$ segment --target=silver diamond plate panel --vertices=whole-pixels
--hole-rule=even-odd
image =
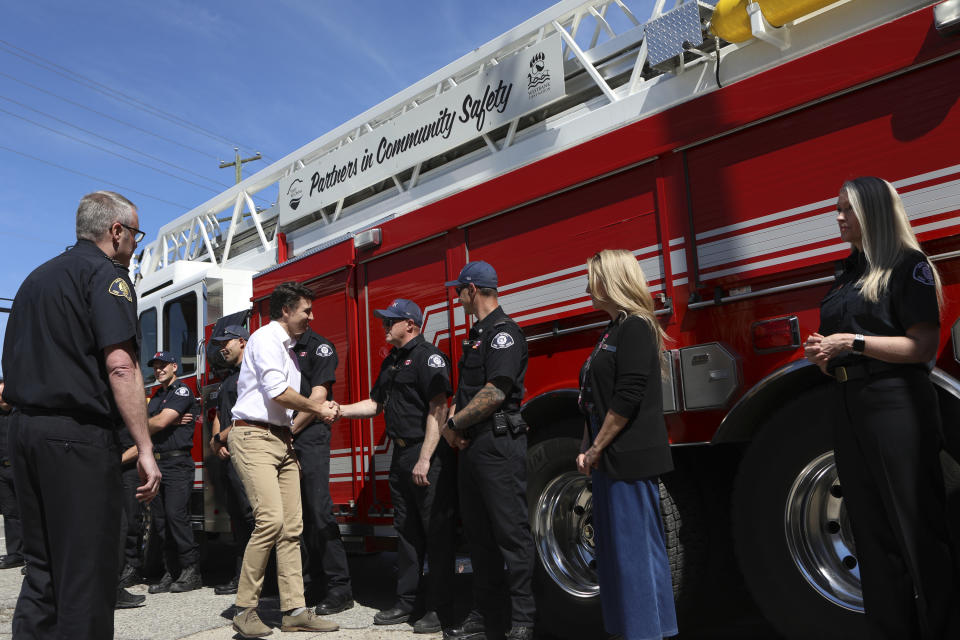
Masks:
[[[648,46],[648,61],[651,66],[655,66],[683,54],[685,41],[695,48],[703,44],[703,36],[698,3],[694,1],[684,3],[659,17],[647,23],[644,27]]]

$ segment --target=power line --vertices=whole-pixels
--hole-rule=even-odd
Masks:
[[[167,142],[219,161],[219,157],[197,148],[182,143],[176,140],[160,135],[138,126],[97,110],[48,90],[42,88],[22,80],[4,72],[0,71],[0,75],[35,90],[49,95],[75,106],[79,107],[102,117],[106,118]]]
[[[77,175],[94,180],[100,183],[115,187],[125,192],[138,194],[156,201],[171,205],[189,211],[192,207],[171,201],[105,180],[101,178],[72,169],[12,148],[0,144],[0,149],[34,160]]]
[[[45,125],[5,109],[0,108],[0,113],[6,113],[6,114],[67,138],[86,145],[127,161],[149,169],[156,172],[172,177],[183,182],[217,193],[220,193],[217,189],[191,180],[140,161],[95,144],[64,132]]]
[[[36,54],[12,44],[5,40],[0,39],[0,45],[23,53],[23,55],[1,48],[3,52],[21,59],[102,94],[110,98],[182,127],[218,141],[234,145],[239,143],[179,116],[143,102],[116,89],[85,76]],[[242,145],[251,148],[255,148],[248,145]]]
[[[195,176],[213,183],[221,187],[227,188],[230,186],[185,167],[169,162],[163,159],[94,132],[35,108],[17,101],[5,96],[0,95],[0,100],[4,100],[78,130],[105,141],[141,155],[173,168]]]

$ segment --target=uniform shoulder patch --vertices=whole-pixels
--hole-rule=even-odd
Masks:
[[[316,355],[323,357],[328,357],[333,355],[333,350],[331,346],[327,344],[321,344],[316,350]]]
[[[507,332],[500,332],[495,335],[491,341],[491,346],[496,349],[505,349],[513,346],[515,342],[512,336]]]
[[[176,389],[175,394],[179,396],[186,396],[190,395],[190,391],[187,387],[183,386],[185,387],[180,387]]]
[[[118,297],[122,297],[131,302],[132,302],[132,295],[128,283],[122,278],[118,277],[112,281],[108,288],[108,292],[113,295]]]
[[[932,271],[929,265],[926,261],[921,261],[916,264],[913,270],[913,279],[925,285],[933,286],[935,283]]]
[[[428,358],[427,363],[428,366],[434,368],[445,368],[446,364],[442,356],[438,354],[433,354]]]

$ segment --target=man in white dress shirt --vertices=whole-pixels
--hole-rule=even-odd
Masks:
[[[232,411],[233,424],[226,443],[253,509],[256,524],[244,554],[236,601],[239,612],[234,618],[234,628],[245,638],[257,638],[272,634],[272,630],[260,620],[256,610],[271,549],[276,546],[277,568],[283,631],[335,631],[339,626],[320,617],[305,607],[299,538],[303,528],[300,491],[300,470],[292,444],[291,425],[294,411],[312,413],[327,421],[335,419],[340,411],[335,403],[320,403],[300,395],[300,373],[292,347],[313,319],[312,309],[313,291],[299,283],[287,282],[278,286],[269,297],[271,322],[251,334],[244,351],[238,382],[238,397]]]

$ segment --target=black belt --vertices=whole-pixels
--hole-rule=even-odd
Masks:
[[[832,373],[838,382],[843,383],[853,380],[867,378],[885,372],[897,370],[906,370],[918,368],[916,365],[908,364],[895,364],[872,359],[863,362],[844,366],[839,366],[834,368]]]
[[[423,436],[418,438],[392,438],[393,442],[397,444],[398,447],[402,448],[406,448],[420,443],[424,441]]]
[[[178,457],[187,456],[191,455],[189,451],[181,450],[171,450],[173,451],[155,452],[154,454],[154,458],[159,461],[164,459]]]
[[[266,429],[289,429],[289,425],[275,425],[271,423],[251,420],[233,419],[233,426],[251,426]]]

